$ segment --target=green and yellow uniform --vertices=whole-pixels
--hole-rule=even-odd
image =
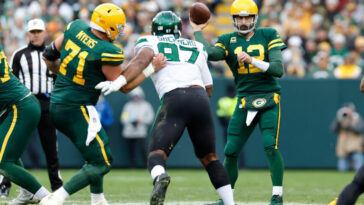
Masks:
[[[224,34],[219,37],[214,47],[210,46],[203,37],[201,32],[195,32],[196,40],[202,42],[206,46],[209,56],[209,60],[225,60],[233,74],[237,92],[238,101],[228,127],[228,140],[224,150],[225,156],[225,161],[224,165],[227,169],[233,188],[238,176],[238,170],[237,159],[245,143],[258,123],[263,139],[264,149],[268,158],[272,175],[273,186],[281,186],[283,175],[283,162],[280,154],[278,150],[278,145],[280,118],[280,107],[279,100],[280,86],[275,77],[280,77],[283,73],[283,64],[271,61],[273,60],[281,60],[281,50],[286,47],[276,30],[269,28],[256,28],[253,35],[249,40],[235,32]],[[265,96],[271,95],[276,97],[274,99],[276,104],[265,109],[260,109],[251,124],[247,126],[246,121],[248,109],[244,107],[246,97],[250,97],[256,95]],[[257,59],[267,62],[270,62],[270,66],[265,73],[251,64],[238,62],[237,57],[243,51]]]
[[[64,37],[61,52],[59,73],[51,96],[51,107],[50,105],[51,118],[56,127],[63,133],[68,136],[80,151],[87,163],[83,167],[80,172],[69,181],[64,187],[69,195],[90,184],[92,193],[102,193],[102,178],[110,169],[112,159],[108,137],[103,129],[96,135],[96,139],[87,146],[85,145],[88,132],[89,120],[89,114],[86,106],[96,104],[101,91],[94,89],[99,82],[107,80],[102,71],[102,65],[120,65],[123,61],[124,56],[122,50],[110,42],[101,40],[92,33],[90,26],[81,20],[76,20],[68,25],[64,33]]]
[[[20,158],[27,146],[35,128],[36,128],[40,119],[41,111],[40,106],[38,101],[22,83],[12,74],[12,70],[9,66],[2,47],[0,45],[0,140],[1,144],[0,151],[0,173],[9,178],[11,181],[33,193],[39,190],[41,186],[37,180],[28,172],[23,167]]]

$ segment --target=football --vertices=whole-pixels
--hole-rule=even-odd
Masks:
[[[206,5],[202,3],[197,2],[197,3],[192,4],[191,8],[190,9],[190,18],[193,23],[197,24],[197,25],[206,23],[209,19],[211,14],[210,11]]]

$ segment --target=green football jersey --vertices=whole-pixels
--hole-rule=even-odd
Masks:
[[[240,52],[244,51],[253,57],[264,61],[269,62],[268,55],[268,51],[275,49],[283,49],[287,47],[282,41],[277,31],[272,28],[256,28],[253,36],[249,40],[241,36],[236,32],[224,34],[219,37],[215,45],[224,49],[226,55],[225,60],[232,72],[234,77],[237,89],[237,95],[241,97],[252,94],[274,92],[280,92],[280,86],[277,81],[276,78],[263,72],[259,69],[248,63],[238,63],[237,56]]]
[[[90,26],[85,22],[81,20],[76,20],[68,25],[64,33],[64,38],[62,46],[59,72],[51,96],[51,102],[61,104],[84,105],[96,105],[101,90],[94,89],[99,82],[107,80],[106,79],[102,71],[102,65],[106,64],[113,65],[120,65],[123,61],[124,55],[121,49],[110,42],[101,40],[91,32]]]
[[[3,110],[12,105],[23,98],[30,93],[29,89],[28,89],[12,74],[12,70],[9,66],[7,59],[3,50],[2,46],[0,44],[0,115]]]

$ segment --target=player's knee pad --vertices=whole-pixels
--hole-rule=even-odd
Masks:
[[[225,169],[218,159],[208,164],[205,169],[208,173],[210,179],[214,187],[217,189],[223,186],[230,184],[227,173]]]
[[[102,176],[109,172],[111,170],[111,166],[105,165],[101,165],[87,164],[83,166],[82,170],[86,173],[90,180],[91,181],[97,180]]]
[[[229,146],[229,144],[228,144],[225,146],[224,153],[226,157],[234,158],[238,158],[239,154],[240,154],[240,150],[238,150],[234,147],[236,146]]]
[[[276,150],[274,145],[269,145],[271,146],[264,147],[264,151],[267,156],[273,156],[275,154],[275,150]]]
[[[155,154],[151,154],[148,158],[148,162],[147,164],[149,172],[151,172],[152,168],[157,165],[160,165],[164,167],[164,168],[166,167],[166,163],[164,159],[163,155],[156,153]]]

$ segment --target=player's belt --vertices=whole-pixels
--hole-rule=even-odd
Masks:
[[[270,93],[251,95],[247,96],[242,98],[240,108],[246,109],[249,110],[257,110],[268,109],[273,107],[279,103],[280,99],[280,95],[277,93],[276,93],[272,92],[274,93]]]

